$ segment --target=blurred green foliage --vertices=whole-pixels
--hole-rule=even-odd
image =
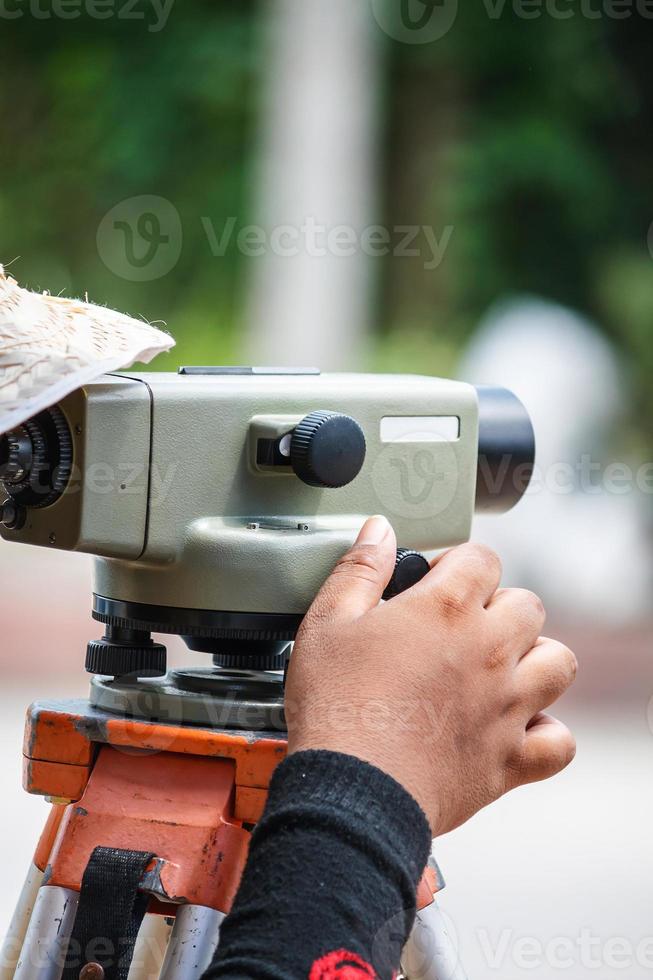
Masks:
[[[388,281],[390,331],[401,331],[402,321],[412,324],[412,349],[417,331],[425,344],[435,334],[439,347],[458,347],[496,298],[512,293],[533,293],[567,304],[587,314],[619,344],[634,389],[636,429],[650,442],[653,435],[653,258],[647,238],[653,217],[653,183],[650,178],[653,155],[653,22],[637,17],[587,19],[574,3],[575,16],[560,20],[544,15],[530,21],[517,16],[506,2],[500,20],[489,19],[486,2],[460,4],[455,28],[435,44],[420,46],[390,45],[391,97],[386,131],[388,168],[385,192],[393,218],[454,225],[454,232],[444,261],[435,276],[418,267],[400,269]]]
[[[490,18],[486,2],[460,3],[456,24],[444,38],[425,46],[394,43],[373,22],[385,74],[381,126],[384,216],[387,225],[417,223],[454,229],[443,263],[435,270],[425,270],[421,259],[384,259],[383,273],[376,276],[378,338],[369,358],[376,367],[451,370],[461,346],[491,302],[507,293],[531,292],[567,303],[594,317],[620,346],[631,374],[642,433],[651,433],[653,350],[653,262],[646,239],[653,216],[653,60],[650,56],[653,22],[630,17],[519,18],[507,2],[499,19]],[[262,7],[251,0],[186,0],[174,3],[165,28],[156,32],[151,4],[137,0],[144,20],[37,17],[24,4],[22,18],[3,22],[0,34],[0,74],[5,110],[0,136],[0,256],[23,284],[90,298],[151,320],[164,317],[180,343],[177,351],[157,364],[238,359],[248,265],[233,243],[221,258],[211,254],[199,216],[207,216],[218,229],[233,215],[243,224],[253,219],[252,185],[263,60]],[[155,281],[132,282],[107,269],[97,252],[96,235],[101,218],[120,200],[142,194],[160,195],[174,202],[183,223],[183,249],[175,273]]]
[[[70,21],[54,18],[39,20],[29,16],[4,25],[0,37],[0,78],[6,111],[0,134],[0,156],[3,162],[0,189],[0,255],[5,263],[19,256],[9,269],[25,286],[83,296],[150,320],[164,318],[181,344],[170,360],[201,360],[202,353],[232,357],[240,306],[240,264],[235,249],[216,259],[211,255],[199,217],[208,216],[218,227],[231,216],[246,212],[247,171],[251,161],[250,142],[255,123],[261,45],[256,40],[258,22],[254,4],[176,2],[165,28],[157,32],[147,30],[156,22],[149,2],[138,0],[144,21],[115,18],[99,21],[86,15]],[[105,267],[97,251],[96,234],[103,215],[121,200],[143,194],[159,195],[175,203],[185,232],[182,253],[174,274],[152,281],[130,282]],[[164,355],[156,366],[170,367]]]

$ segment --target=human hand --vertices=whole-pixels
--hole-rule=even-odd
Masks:
[[[571,684],[578,668],[575,657],[562,643],[539,636],[546,615],[539,597],[522,589],[498,589],[502,569],[498,557],[486,547],[466,543],[437,558],[428,574],[409,590],[379,605],[382,593],[392,574],[396,552],[395,534],[385,518],[375,517],[366,521],[353,548],[341,559],[304,618],[290,662],[286,690],[289,753],[309,749],[328,749],[359,757],[391,775],[411,793],[427,814],[434,837],[449,831],[514,787],[553,776],[569,764],[575,755],[574,737],[562,723],[543,713]]]

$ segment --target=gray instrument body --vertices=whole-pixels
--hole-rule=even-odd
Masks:
[[[469,537],[475,505],[479,431],[479,398],[474,386],[432,377],[398,375],[261,373],[189,374],[148,373],[104,376],[60,402],[73,438],[73,472],[65,492],[50,506],[31,509],[21,530],[0,527],[4,539],[95,554],[94,592],[100,596],[162,606],[264,613],[303,614],[339,557],[349,548],[366,516],[383,512],[393,524],[401,547],[432,550],[460,543]],[[289,465],[263,465],[256,461],[258,440],[280,438],[316,409],[346,414],[359,422],[365,436],[366,456],[360,472],[348,485],[337,488],[310,487],[301,481]]]

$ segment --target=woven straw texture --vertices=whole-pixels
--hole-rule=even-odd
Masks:
[[[59,400],[71,392],[105,373],[128,367],[136,361],[148,362],[159,353],[174,347],[174,340],[167,334],[143,322],[108,309],[77,300],[32,293],[20,287],[0,266],[0,433],[6,431]]]

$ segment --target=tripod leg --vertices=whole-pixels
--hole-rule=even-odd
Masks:
[[[172,920],[158,914],[147,914],[144,919],[139,932],[127,980],[155,980],[159,977],[172,929]]]
[[[31,864],[20,894],[19,898],[0,952],[0,980],[13,980],[18,960],[33,910],[39,888],[43,878],[43,874],[35,865]]]
[[[44,885],[39,889],[13,980],[60,980],[68,943],[74,923],[79,897],[78,893],[71,890],[55,886]]]
[[[459,960],[457,949],[448,931],[446,921],[435,900],[430,905],[418,911],[414,927],[402,954],[402,968],[407,980],[466,980],[466,974]]]
[[[209,965],[218,943],[220,926],[225,917],[223,913],[202,906],[184,905],[179,907],[159,980],[198,980]]]

